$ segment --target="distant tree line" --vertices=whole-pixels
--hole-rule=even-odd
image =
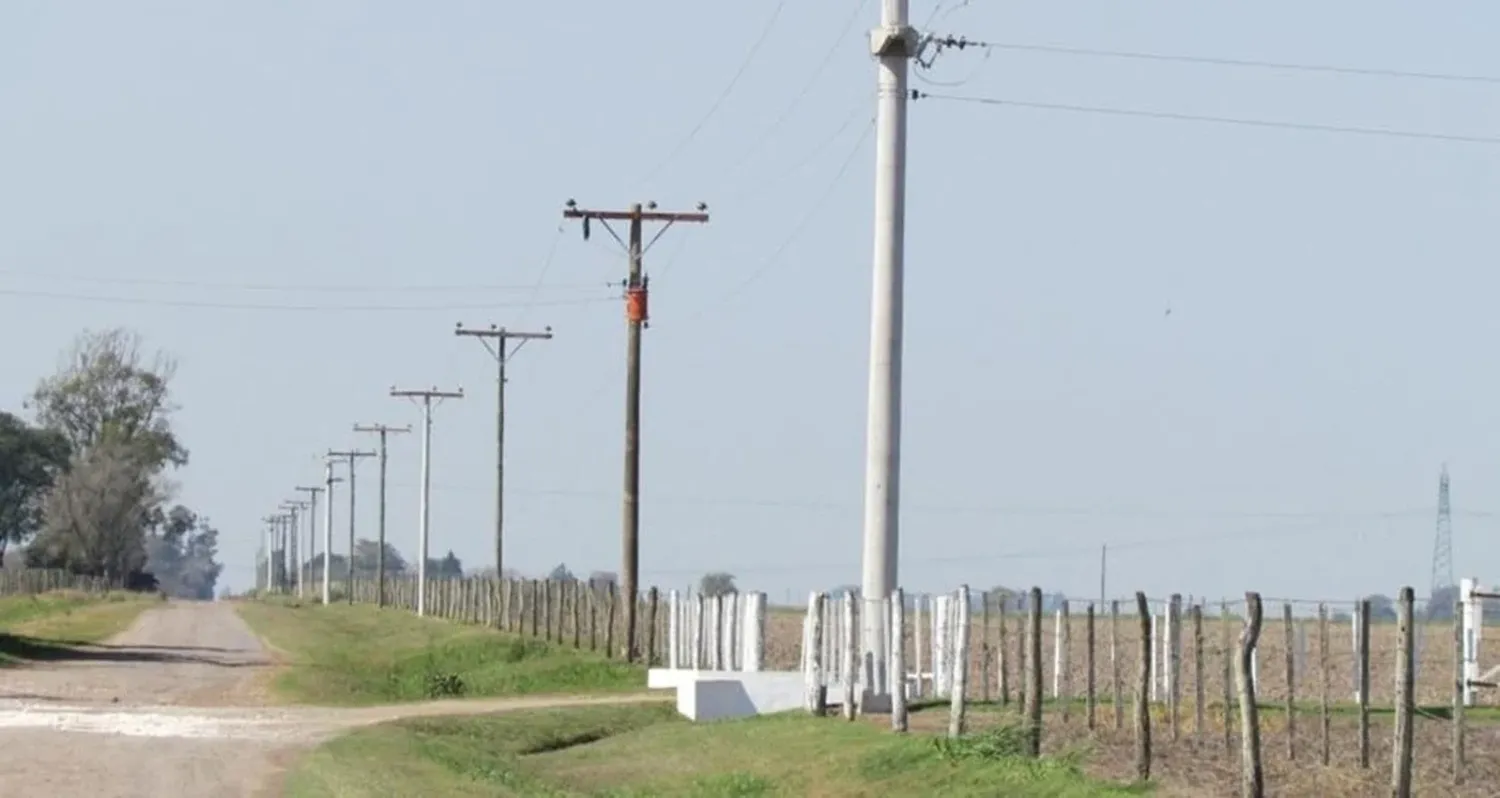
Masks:
[[[135,587],[160,589],[173,596],[211,598],[221,567],[216,561],[218,532],[205,518],[175,500],[176,487],[167,476],[188,464],[189,453],[174,431],[171,387],[176,363],[164,353],[144,356],[139,336],[123,328],[80,334],[54,374],[41,379],[23,406],[31,418],[0,410],[0,559],[19,548],[24,566],[63,569],[79,574],[118,580]]]

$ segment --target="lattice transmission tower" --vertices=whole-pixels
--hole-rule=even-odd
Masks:
[[[1442,590],[1455,588],[1454,566],[1452,552],[1452,532],[1450,494],[1450,481],[1448,471],[1444,463],[1440,474],[1438,498],[1438,507],[1431,576],[1431,597],[1439,596]]]

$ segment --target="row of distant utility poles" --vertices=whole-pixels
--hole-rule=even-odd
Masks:
[[[623,282],[627,329],[623,507],[622,530],[622,593],[633,597],[639,590],[639,511],[641,360],[642,334],[648,323],[648,279],[643,266],[644,254],[676,223],[708,223],[707,205],[700,202],[694,212],[660,212],[655,203],[636,203],[623,210],[593,210],[580,208],[573,200],[567,201],[563,218],[581,221],[583,237],[589,239],[594,222],[603,227],[625,250],[628,260],[627,276]],[[496,466],[494,547],[496,576],[504,574],[504,464],[505,394],[508,361],[529,341],[553,338],[550,326],[543,332],[518,331],[492,324],[488,329],[466,329],[459,323],[454,335],[479,339],[496,363]],[[311,536],[316,546],[316,508],[319,492],[327,491],[322,589],[322,602],[330,602],[328,554],[331,550],[332,502],[335,463],[347,463],[350,483],[349,577],[352,588],[355,538],[354,471],[358,458],[376,455],[372,452],[330,450],[326,457],[325,485],[298,487],[310,496],[306,502],[287,502],[281,506],[288,513],[266,519],[273,524],[270,549],[274,550],[275,524],[291,524],[294,556],[298,512],[310,508]],[[417,614],[424,615],[430,517],[431,438],[433,407],[444,399],[464,397],[463,390],[401,390],[393,387],[389,394],[418,401],[424,409],[420,499]],[[385,604],[385,508],[386,442],[388,433],[411,431],[384,425],[355,426],[356,431],[377,433],[380,437],[381,487],[377,574],[378,604]],[[636,640],[636,601],[625,601],[625,640]],[[610,226],[610,221],[628,222],[627,234],[623,238]],[[648,242],[644,231],[647,222],[662,225]],[[301,568],[297,568],[296,592],[302,594]],[[626,658],[634,661],[633,643],[627,647]],[[267,584],[272,584],[270,557],[268,557]]]
[[[318,546],[317,511],[320,495],[326,493],[323,533],[322,604],[331,603],[331,567],[334,485],[345,480],[334,473],[335,465],[346,465],[349,485],[349,507],[347,573],[350,603],[355,574],[356,520],[357,513],[355,473],[359,459],[378,456],[380,467],[376,574],[378,602],[382,607],[385,601],[388,447],[389,435],[412,432],[411,427],[382,424],[356,424],[353,431],[378,435],[379,451],[328,450],[324,458],[325,472],[323,485],[295,487],[309,498],[283,502],[279,508],[284,512],[267,517],[272,551],[279,540],[287,561],[286,571],[299,598],[305,594],[301,564],[300,517],[305,512],[309,520],[310,564],[316,559]],[[458,324],[455,335],[480,339],[497,363],[497,403],[495,552],[497,574],[503,566],[503,510],[505,398],[507,362],[527,341],[552,338],[550,327],[545,332],[523,332],[491,325],[489,329],[467,329]],[[463,390],[390,388],[390,396],[413,400],[423,407],[418,574],[418,583],[425,587],[430,533],[431,439],[434,407],[444,400],[464,398]],[[292,585],[277,585],[272,556],[267,558],[267,584],[274,589],[289,589]],[[425,614],[425,591],[418,591],[417,614]]]

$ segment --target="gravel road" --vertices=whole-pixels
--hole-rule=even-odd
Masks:
[[[566,699],[551,698],[453,701],[353,709],[269,706],[267,686],[274,660],[229,604],[205,602],[171,602],[145,612],[129,630],[103,644],[87,647],[76,659],[0,673],[0,796],[31,795],[64,798],[279,797],[281,773],[300,751],[344,729],[410,716],[467,714],[574,704],[656,700],[645,696]]]

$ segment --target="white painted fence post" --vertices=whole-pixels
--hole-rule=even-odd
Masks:
[[[1479,668],[1479,653],[1483,627],[1483,600],[1472,595],[1476,591],[1482,591],[1478,581],[1472,578],[1464,578],[1460,580],[1459,595],[1463,605],[1462,616],[1463,646],[1462,657],[1463,665],[1462,669],[1463,675],[1462,699],[1465,706],[1474,706],[1476,699],[1476,689],[1471,683],[1481,679]]]
[[[764,655],[766,607],[767,597],[764,592],[752,592],[746,596],[743,619],[744,628],[741,670],[748,672],[760,672],[763,667]]]
[[[680,619],[678,614],[679,610],[679,595],[677,589],[669,590],[668,599],[668,668],[675,671],[678,667],[679,661],[679,651]]]
[[[914,685],[913,698],[920,699],[924,694],[924,659],[923,610],[925,598],[922,594],[913,594],[913,631]]]
[[[948,595],[938,595],[932,597],[933,642],[932,665],[933,697],[940,698],[949,696],[948,676],[951,675],[949,668],[949,654],[951,626],[949,616],[951,609]]]
[[[703,670],[709,665],[706,661],[707,625],[706,598],[701,593],[695,594],[691,609],[694,615],[692,630],[692,662],[691,666],[693,670]]]
[[[1151,701],[1156,703],[1161,693],[1161,615],[1158,615],[1157,610],[1151,609]]]
[[[1052,695],[1054,699],[1061,697],[1061,682],[1064,656],[1063,643],[1063,613],[1060,608],[1054,611],[1054,640],[1052,686]]]

